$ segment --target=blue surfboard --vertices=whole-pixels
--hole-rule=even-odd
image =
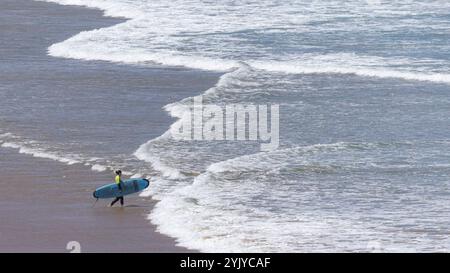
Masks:
[[[149,186],[149,180],[145,179],[131,179],[123,181],[123,188],[121,192],[119,189],[118,184],[114,183],[109,184],[96,189],[93,193],[94,198],[98,198],[102,199],[118,197],[140,192],[145,189]]]

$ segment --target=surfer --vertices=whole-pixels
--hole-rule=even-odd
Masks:
[[[115,182],[118,186],[121,193],[123,189],[123,182],[121,178],[122,173],[121,170],[116,170],[118,171],[115,171],[116,176],[115,177]],[[118,196],[120,197],[116,197],[116,199],[114,199],[110,205],[111,207],[117,202],[120,200],[120,203],[122,207],[124,204],[124,200],[123,196]]]

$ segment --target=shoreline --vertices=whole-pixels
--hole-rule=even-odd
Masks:
[[[92,181],[112,181],[112,175],[105,172],[97,173],[80,164],[68,165],[48,159],[35,158],[30,155],[20,154],[11,149],[1,148],[0,153],[2,158],[9,159],[0,161],[0,168],[2,172],[2,180],[8,183],[1,183],[0,200],[0,214],[2,218],[0,225],[0,252],[70,252],[66,248],[68,243],[72,241],[80,242],[81,252],[106,252],[110,253],[125,252],[192,252],[190,250],[176,246],[175,240],[157,232],[155,227],[145,217],[153,207],[156,201],[134,195],[125,198],[125,206],[108,207],[110,200],[100,200],[93,206],[96,200],[92,198]],[[21,170],[16,169],[15,162],[19,162],[22,166]]]
[[[65,245],[71,241],[79,241],[83,252],[194,252],[192,250],[176,246],[176,240],[158,232],[156,227],[146,218],[156,202],[149,197],[141,197],[134,195],[125,198],[125,208],[107,208],[108,202],[101,200],[93,207],[92,193],[95,188],[113,180],[113,175],[106,172],[97,172],[81,164],[68,165],[61,162],[20,153],[15,149],[0,147],[0,170],[2,177],[0,181],[0,218],[0,252],[68,252]],[[56,58],[47,55],[47,48],[52,44],[65,40],[80,32],[113,25],[125,21],[119,18],[105,17],[102,11],[96,9],[29,0],[9,1],[0,4],[5,12],[19,13],[17,22],[5,27],[4,31],[8,32],[2,43],[6,44],[4,51],[0,50],[0,57],[7,56],[4,67],[11,63],[19,63],[17,70],[8,71],[0,65],[0,71],[6,71],[0,78],[0,88],[3,82],[7,87],[13,89],[15,85],[25,88],[44,82],[52,86],[55,77],[47,76],[44,63],[49,67],[49,72],[56,68],[58,76],[75,71],[80,74],[75,79],[65,78],[63,84],[70,86],[74,90],[85,87],[72,83],[83,78],[84,73],[92,77],[99,73],[97,81],[104,84],[103,76],[108,79],[117,74],[128,73],[124,78],[131,77],[130,83],[142,78],[138,84],[143,88],[148,89],[144,79],[164,77],[158,84],[165,86],[165,77],[172,85],[173,93],[163,94],[150,94],[158,99],[151,108],[153,120],[149,125],[150,131],[147,135],[138,135],[134,141],[141,144],[153,137],[159,136],[168,128],[173,120],[161,107],[167,104],[192,95],[197,95],[194,90],[202,91],[214,81],[213,77],[201,75],[192,78],[193,72],[189,72],[185,69],[146,68],[98,61],[86,61]],[[50,19],[47,26],[29,25],[26,34],[21,33],[22,14],[43,20]],[[16,124],[19,132],[25,134],[34,131],[24,125],[0,116],[0,124]],[[52,23],[49,16],[58,16],[64,19],[63,25]],[[25,75],[23,79],[17,77],[18,72],[27,73],[38,79],[28,80]],[[11,42],[8,35],[17,39],[23,48],[15,49],[16,41]],[[42,70],[46,78],[40,78],[40,74],[33,74],[33,69]],[[106,89],[110,85],[112,90],[113,81],[97,88]],[[190,79],[188,87],[182,85],[183,79]],[[57,70],[63,67],[69,67],[69,72]],[[46,28],[50,26],[54,28],[50,34]],[[39,34],[46,35],[35,42]],[[25,85],[19,81],[28,81]],[[115,74],[109,75],[111,69]],[[97,82],[88,82],[93,85]]]

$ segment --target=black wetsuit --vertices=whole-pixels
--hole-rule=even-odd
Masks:
[[[112,202],[110,206],[112,207],[116,202],[120,201],[121,206],[125,205],[124,204],[124,200],[123,196],[118,196],[120,197],[116,197]],[[116,177],[116,183],[118,179],[119,181],[118,186],[120,191],[122,191],[123,187],[122,186],[122,182],[120,178],[121,177]]]

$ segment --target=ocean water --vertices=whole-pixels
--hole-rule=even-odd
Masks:
[[[1,145],[41,157],[51,158],[70,164],[86,164],[99,171],[120,167],[130,175],[150,177],[153,186],[144,194],[160,201],[148,217],[162,233],[175,237],[180,245],[208,252],[225,251],[277,252],[316,251],[448,251],[450,247],[450,119],[448,114],[450,109],[450,3],[446,1],[294,1],[235,1],[54,0],[48,1],[66,5],[80,5],[103,10],[107,16],[129,19],[114,26],[82,32],[62,42],[57,41],[48,48],[49,55],[68,59],[106,61],[125,67],[168,67],[220,75],[216,83],[206,90],[197,90],[208,104],[277,104],[280,108],[280,148],[273,151],[261,151],[259,143],[247,141],[182,141],[172,137],[169,124],[162,134],[145,139],[147,127],[144,106],[149,97],[144,88],[111,95],[136,103],[138,111],[129,115],[129,122],[140,122],[139,131],[114,142],[108,141],[109,125],[97,126],[103,118],[118,128],[128,128],[126,124],[114,124],[115,117],[124,120],[119,109],[117,116],[100,116],[92,105],[95,126],[64,126],[58,118],[48,121],[64,130],[40,132],[38,140],[25,128],[56,102],[57,93],[33,100],[36,104],[23,127],[4,122],[0,134]],[[78,100],[59,98],[57,102],[72,109],[66,115],[79,115],[80,124],[85,124],[86,113],[78,113],[77,107],[90,104],[94,95],[85,90]],[[192,96],[168,103],[164,108],[174,123],[182,119]],[[3,94],[21,99],[6,89]],[[98,109],[110,109],[110,101]],[[104,139],[92,139],[93,135],[105,135]]]

